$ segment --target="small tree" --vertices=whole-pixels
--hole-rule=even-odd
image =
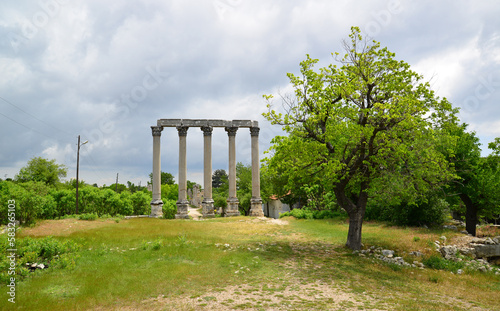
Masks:
[[[170,173],[166,172],[161,172],[161,183],[162,185],[166,184],[173,185],[175,182],[174,176]],[[153,173],[151,173],[149,174],[150,180],[151,185],[152,183],[153,177]]]
[[[49,160],[39,157],[34,157],[29,161],[25,167],[21,168],[20,172],[15,176],[15,180],[21,182],[33,181],[37,182],[38,181],[43,182],[48,185],[55,185],[60,183],[60,177],[66,177],[67,173],[67,168],[63,165],[56,164],[55,160]]]
[[[407,188],[424,188],[451,176],[447,163],[442,154],[436,151],[436,129],[455,118],[455,111],[446,99],[441,100],[435,96],[428,83],[421,83],[423,77],[412,71],[406,62],[394,60],[395,55],[375,41],[369,43],[361,37],[359,28],[353,27],[350,36],[350,43],[344,42],[346,53],[342,58],[336,53],[339,66],[333,64],[315,71],[313,67],[319,61],[308,56],[300,65],[301,76],[287,74],[295,91],[293,96],[281,96],[285,114],[272,110],[271,102],[265,117],[274,124],[281,124],[288,137],[278,137],[273,140],[275,155],[279,161],[271,161],[271,165],[278,165],[288,169],[295,178],[308,175],[321,177],[321,183],[333,190],[338,204],[348,213],[350,219],[346,246],[360,250],[362,225],[373,181],[392,170],[405,171],[408,175]],[[264,97],[270,100],[272,95]]]
[[[221,169],[218,169],[214,171],[212,175],[212,186],[213,188],[217,188],[221,187],[224,183],[227,183],[228,177],[228,176],[225,170]]]

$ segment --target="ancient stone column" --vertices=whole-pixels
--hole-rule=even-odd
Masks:
[[[189,219],[188,212],[189,203],[187,200],[187,163],[186,142],[188,127],[181,126],[177,127],[179,138],[179,183],[177,207],[177,213],[175,216],[176,219]]]
[[[251,141],[251,146],[252,168],[252,191],[251,206],[249,216],[256,216],[263,217],[262,200],[260,194],[260,172],[259,149],[259,134],[260,128],[256,127],[250,127]]]
[[[161,138],[161,133],[164,127],[158,126],[151,126],[153,138],[153,170],[152,191],[151,212],[150,217],[161,217],[163,214],[162,210],[163,202],[161,199],[161,158],[160,154]]]
[[[212,197],[212,138],[212,134],[213,128],[209,126],[201,127],[204,135],[204,197],[202,203],[202,214],[204,218],[209,218],[214,217],[214,201]]]
[[[238,207],[239,203],[237,196],[236,189],[236,149],[235,138],[238,127],[226,127],[225,130],[227,131],[229,140],[229,171],[228,175],[229,189],[229,197],[227,200],[227,207],[224,213],[224,217],[236,216],[240,215]]]

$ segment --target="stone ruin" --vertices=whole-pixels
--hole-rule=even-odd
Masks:
[[[229,149],[228,162],[229,197],[227,201],[227,207],[223,212],[223,216],[239,216],[238,201],[236,194],[236,155],[235,138],[237,131],[241,128],[249,128],[251,140],[252,186],[252,192],[250,216],[263,216],[262,200],[260,194],[260,170],[258,138],[260,129],[257,121],[245,120],[220,120],[198,119],[159,119],[156,126],[151,126],[153,139],[153,178],[152,187],[153,197],[151,203],[151,217],[162,217],[161,183],[161,159],[160,155],[161,133],[165,127],[173,127],[177,129],[179,138],[179,184],[176,219],[189,219],[188,210],[189,204],[187,190],[187,162],[186,139],[189,128],[194,127],[200,128],[204,137],[204,185],[203,198],[201,202],[203,217],[207,218],[214,217],[214,202],[212,196],[212,133],[214,128],[224,128],[228,136]]]
[[[193,189],[189,189],[188,188],[187,193],[190,203],[190,205],[195,207],[197,208],[201,208],[202,206],[203,199],[203,195],[201,191],[201,185],[195,184],[193,187]]]

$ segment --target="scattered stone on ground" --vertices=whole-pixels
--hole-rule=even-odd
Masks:
[[[459,262],[464,261],[465,267],[469,270],[485,272],[493,272],[497,275],[500,275],[500,269],[492,267],[493,264],[500,265],[500,236],[492,238],[481,238],[468,236],[457,238],[453,245],[445,245],[447,240],[446,236],[442,236],[434,242],[435,250],[445,259],[450,261]],[[353,253],[363,257],[371,255],[384,262],[401,266],[414,267],[422,269],[425,267],[424,264],[416,260],[411,264],[407,262],[401,257],[395,257],[395,251],[381,248],[382,247],[371,246],[370,248],[359,251],[354,251]],[[423,253],[419,251],[413,251],[408,254],[415,257],[423,257]],[[456,274],[462,274],[463,270],[459,269]]]

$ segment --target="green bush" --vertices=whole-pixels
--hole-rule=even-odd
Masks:
[[[105,207],[103,202],[104,198],[102,190],[94,187],[86,186],[82,186],[84,187],[79,188],[79,213],[93,213],[97,214],[101,213],[105,213]]]
[[[136,192],[131,195],[131,201],[134,215],[147,215],[151,214],[151,207],[150,203],[152,199],[151,195],[146,194],[148,193],[140,192]]]
[[[78,219],[83,220],[87,220],[92,221],[98,219],[98,215],[94,213],[83,213],[85,214],[80,214],[78,217]]]
[[[65,189],[57,190],[53,189],[50,193],[54,199],[56,204],[56,217],[62,217],[66,215],[70,215],[75,213],[76,203],[76,190]]]
[[[48,194],[50,189],[47,185],[42,182],[34,182],[32,181],[18,184],[8,181],[2,181],[0,184],[0,220],[2,224],[7,224],[8,208],[9,201],[15,201],[15,212],[16,220],[23,224],[28,225],[33,224],[37,218],[45,217],[52,218],[56,217],[56,204],[54,198]]]
[[[128,191],[123,191],[120,195],[120,199],[121,203],[117,213],[121,215],[123,215],[128,216],[133,215],[134,209],[132,203],[131,197],[131,193],[127,190]]]
[[[428,258],[423,260],[423,264],[428,267],[437,270],[443,270],[450,271],[456,273],[459,269],[463,269],[466,265],[462,262],[456,262],[447,260],[437,255],[433,255]]]
[[[81,249],[80,245],[75,242],[70,240],[62,241],[49,236],[37,239],[29,237],[18,239],[16,247],[17,248],[16,273],[21,278],[27,276],[29,271],[26,267],[26,263],[33,263],[44,264],[54,268],[61,267],[69,267],[72,261],[74,267],[77,252]],[[9,263],[7,256],[0,256],[0,282],[4,283],[9,280],[8,269]],[[5,254],[8,247],[7,239],[7,235],[3,234],[0,237],[0,253]],[[69,257],[73,259],[61,265],[57,262],[61,260],[68,261]]]
[[[161,185],[161,197],[162,201],[173,200],[173,201],[177,201],[178,199],[178,185],[176,184],[165,184]]]
[[[292,216],[298,219],[314,219],[314,216],[313,211],[311,211],[305,208],[301,209],[294,209],[289,212],[287,212],[280,214],[280,218],[287,216]]]
[[[306,207],[307,208],[298,209],[294,209],[291,211],[280,214],[280,218],[288,216],[292,216],[298,219],[326,219],[335,218],[343,215],[343,213],[337,211],[327,210],[311,210]]]
[[[219,194],[214,194],[213,198],[214,202],[214,207],[217,208],[221,208],[225,209],[227,206],[227,196],[226,196]]]
[[[430,226],[441,226],[445,221],[449,206],[445,200],[435,195],[430,195],[427,197],[423,197],[416,201],[411,203],[407,202],[400,202],[399,204],[389,205],[379,202],[369,202],[365,215],[365,219],[369,220],[388,221],[400,226],[421,226],[425,225]]]
[[[177,212],[177,208],[176,201],[172,200],[165,200],[162,208],[163,214],[163,218],[168,219],[174,219]]]

